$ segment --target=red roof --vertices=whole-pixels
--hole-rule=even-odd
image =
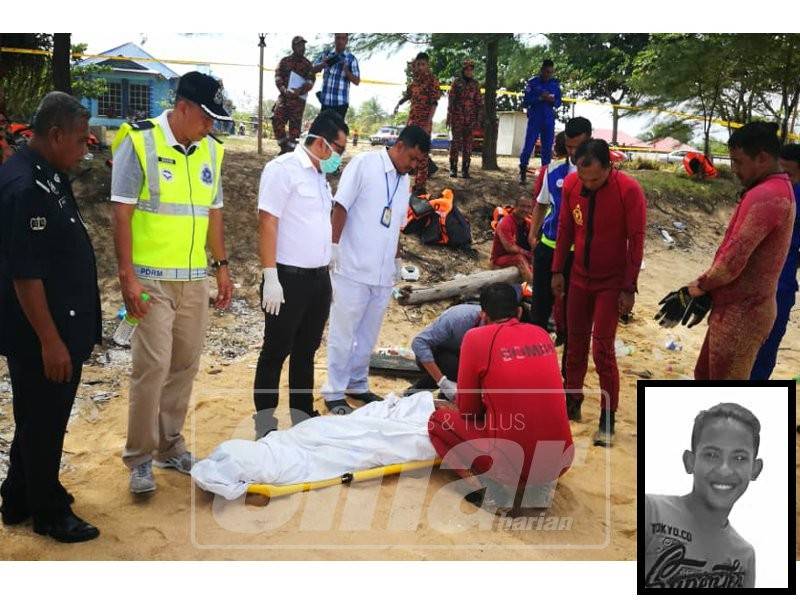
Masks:
[[[649,145],[658,151],[669,152],[680,150],[692,151],[696,151],[696,148],[683,143],[676,139],[671,137],[664,138],[651,141],[648,145]]]
[[[617,136],[617,141],[618,145],[627,147],[632,146],[646,146],[647,144],[641,140],[630,135],[618,129]],[[592,137],[603,139],[610,144],[612,139],[612,129],[593,129]]]

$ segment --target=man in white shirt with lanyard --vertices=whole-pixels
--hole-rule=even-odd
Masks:
[[[293,152],[284,154],[268,163],[262,173],[259,190],[259,253],[263,270],[262,307],[265,312],[264,343],[258,360],[254,384],[255,422],[257,439],[276,429],[278,422],[274,415],[278,402],[281,370],[286,358],[290,355],[289,380],[291,418],[293,425],[317,413],[313,410],[314,360],[330,310],[331,286],[329,271],[332,235],[331,222],[332,195],[325,176],[339,169],[349,130],[343,119],[334,111],[323,111],[313,122],[304,141],[296,146]]]
[[[397,255],[400,230],[405,220],[409,201],[409,173],[418,168],[426,168],[431,137],[421,128],[410,124],[401,132],[394,147],[361,154],[352,159],[344,170],[334,199],[332,268],[333,300],[328,337],[328,379],[322,390],[328,410],[335,414],[346,414],[352,410],[345,400],[345,396],[365,402],[382,399],[368,389],[368,372],[370,355],[377,340],[384,314],[390,299],[393,285],[399,277],[400,265]]]

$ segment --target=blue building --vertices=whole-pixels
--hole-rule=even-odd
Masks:
[[[81,103],[89,109],[91,114],[90,124],[115,128],[120,126],[123,122],[155,117],[172,105],[179,75],[164,64],[158,61],[134,43],[128,43],[101,53],[108,56],[129,57],[124,60],[101,57],[85,59],[79,63],[83,65],[100,65],[110,67],[111,71],[100,75],[107,81],[107,91],[102,97],[95,99],[82,98]]]

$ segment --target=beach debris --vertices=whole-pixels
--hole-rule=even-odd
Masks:
[[[675,245],[675,241],[672,237],[667,230],[662,228],[660,231],[662,238],[667,245],[671,247],[671,246]]]
[[[101,404],[107,402],[113,398],[119,396],[119,394],[115,392],[105,391],[99,391],[91,396],[91,401],[97,404]]]
[[[418,281],[420,278],[420,271],[418,267],[414,265],[403,265],[401,272],[401,277],[403,281]]]
[[[635,348],[632,344],[628,345],[620,339],[615,339],[615,355],[618,357],[628,356],[633,354],[635,352]]]

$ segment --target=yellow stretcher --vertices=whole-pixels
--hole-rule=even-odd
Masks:
[[[441,463],[441,458],[430,460],[399,463],[344,474],[338,477],[316,481],[285,485],[259,484],[251,484],[246,492],[272,498],[281,496],[339,485],[348,485],[355,481],[363,481],[381,478],[386,475],[390,475],[437,466]]]

